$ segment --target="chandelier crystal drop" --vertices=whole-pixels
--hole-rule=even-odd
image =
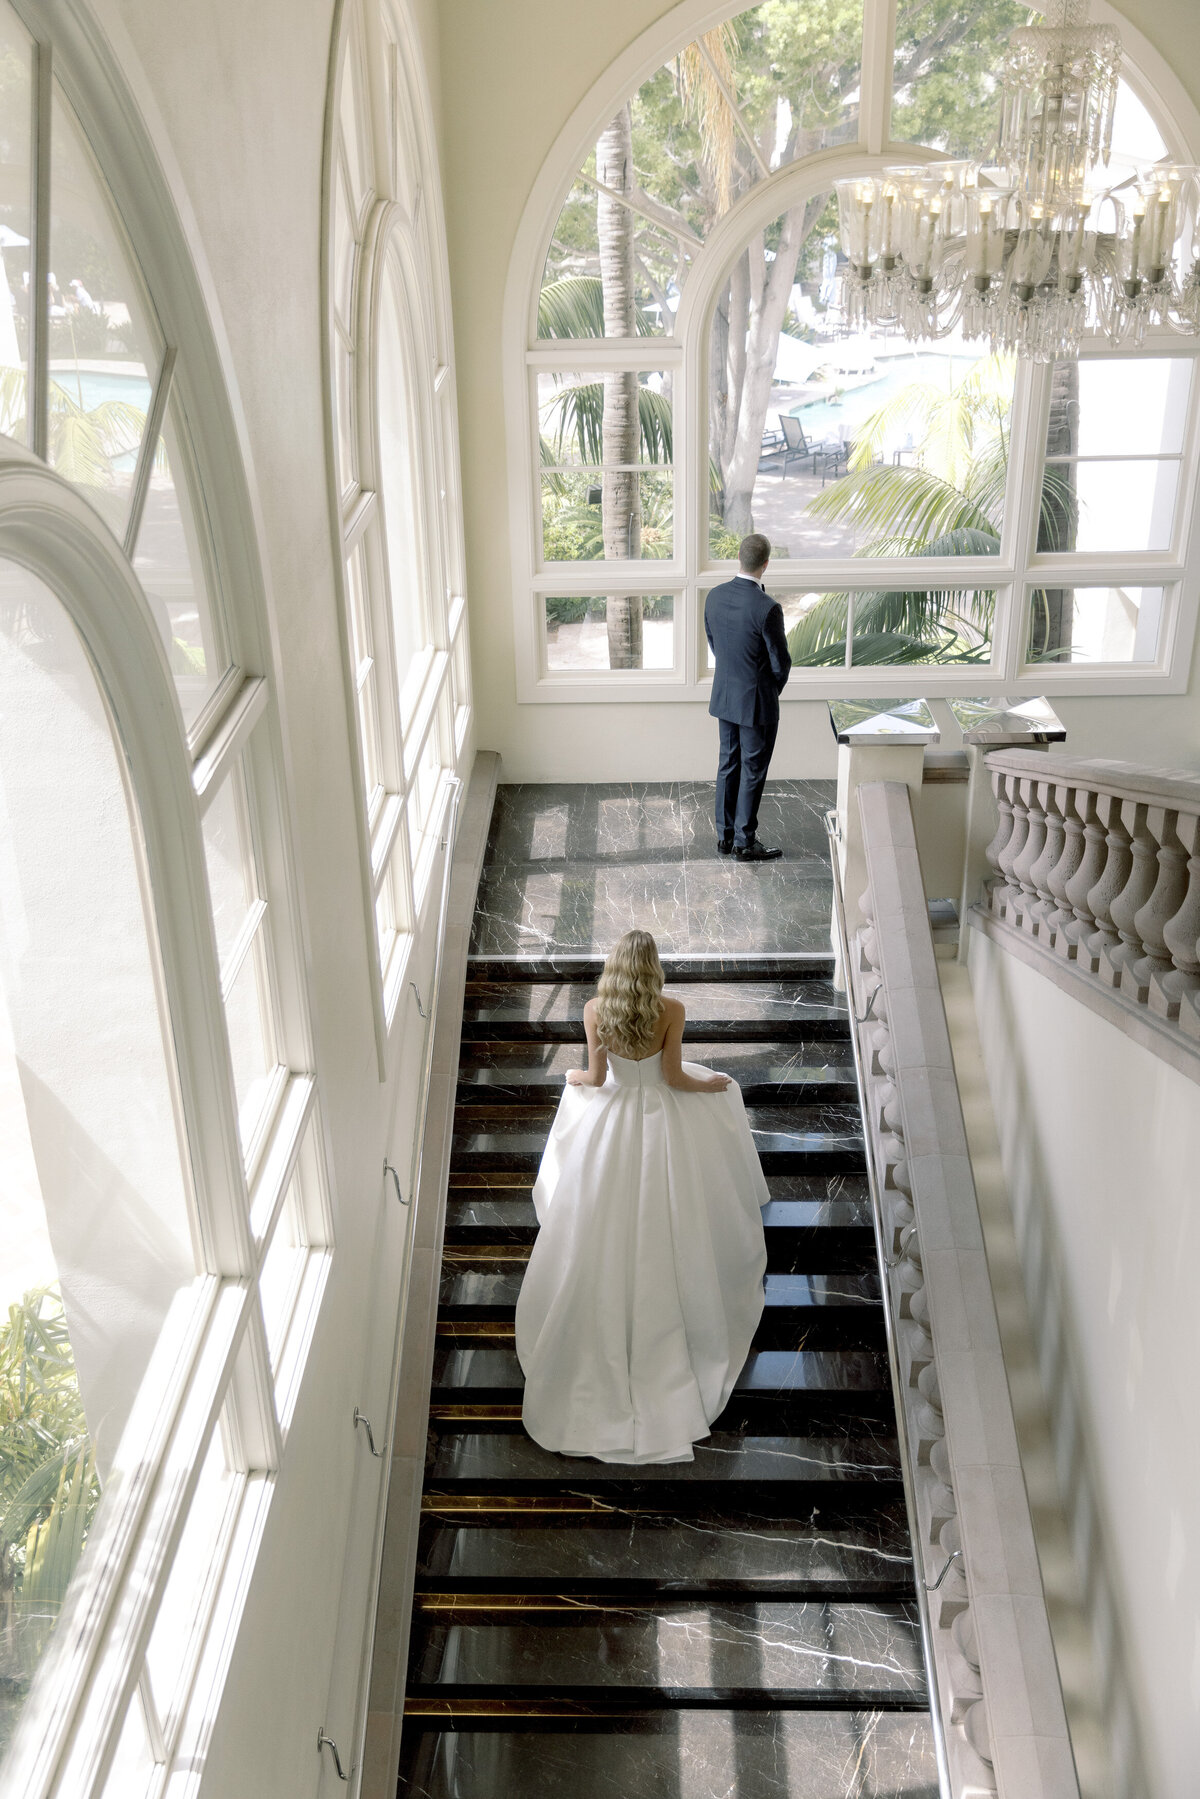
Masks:
[[[1046,22],[1014,31],[999,77],[1002,113],[993,161],[951,160],[837,180],[844,314],[850,328],[898,327],[909,339],[936,338],[954,330],[1040,362],[1076,353],[1084,330],[1102,330],[1113,343],[1142,342],[1148,329],[1165,327],[1189,335],[1200,332],[1200,169],[1163,160],[1118,180],[1107,175],[1122,49],[1115,28],[1088,22],[1086,0],[1051,0]]]

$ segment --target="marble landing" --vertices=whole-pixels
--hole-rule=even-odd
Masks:
[[[751,866],[717,854],[712,784],[503,784],[498,791],[471,945],[474,956],[606,952],[623,932],[635,927],[653,931],[664,954],[829,953],[830,873],[823,814],[835,801],[833,781],[769,781],[760,813],[759,838],[785,852],[780,861]]]

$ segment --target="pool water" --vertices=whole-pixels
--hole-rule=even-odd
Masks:
[[[133,405],[144,413],[150,409],[151,385],[147,377],[122,369],[110,371],[76,370],[70,367],[51,368],[51,380],[58,384],[73,401],[89,411],[108,401],[117,400]]]
[[[848,391],[839,399],[832,398],[792,406],[788,412],[801,420],[807,437],[814,442],[852,439],[863,422],[895,395],[915,382],[936,384],[949,393],[958,387],[980,357],[961,350],[952,355],[924,352],[896,356],[880,361],[878,374],[871,380]],[[901,428],[891,448],[899,447],[908,435],[907,428]]]

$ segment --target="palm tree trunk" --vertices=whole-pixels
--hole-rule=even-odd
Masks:
[[[1053,363],[1046,456],[1074,456],[1078,442],[1079,391],[1078,362],[1073,358],[1060,358]],[[1037,543],[1039,552],[1069,552],[1075,548],[1077,534],[1076,463],[1069,462],[1056,465],[1064,486],[1042,497]],[[1041,656],[1068,661],[1072,635],[1073,611],[1069,589],[1046,589],[1043,622],[1044,641],[1040,646]]]
[[[762,236],[754,241],[739,267],[745,266],[749,292],[738,407],[729,411],[734,424],[731,443],[728,429],[722,457],[722,474],[725,494],[724,517],[726,530],[743,535],[753,530],[752,499],[780,337],[794,282],[800,252],[824,202],[822,195],[786,214],[774,260],[766,263]],[[730,362],[732,375],[735,356],[735,326],[731,301],[730,332]]]
[[[602,440],[602,533],[605,559],[637,559],[641,553],[641,509],[639,475],[623,465],[637,464],[639,447],[638,377],[636,371],[615,371],[604,376]],[[635,272],[633,215],[627,208],[601,191],[597,200],[597,223],[605,337],[636,336]],[[631,194],[635,186],[630,106],[626,105],[600,136],[596,151],[597,181],[616,194]],[[608,595],[606,609],[610,668],[642,667],[642,601],[636,597]]]

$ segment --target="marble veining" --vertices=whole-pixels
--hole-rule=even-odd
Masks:
[[[601,784],[500,786],[471,941],[474,953],[522,955],[607,949],[623,931],[635,927],[653,930],[664,953],[720,953],[810,949],[828,952],[831,894],[823,813],[834,800],[833,782],[770,781],[760,813],[760,837],[785,850],[783,862],[752,866],[717,857],[711,786],[703,784]]]
[[[587,1799],[937,1799],[938,1783],[931,1727],[925,1715],[857,1710],[833,1713],[712,1710],[702,1712],[640,1716],[597,1732],[542,1729],[497,1734],[464,1730],[429,1736],[400,1784],[401,1799],[494,1799],[511,1792],[525,1799],[560,1799],[572,1793]]]

